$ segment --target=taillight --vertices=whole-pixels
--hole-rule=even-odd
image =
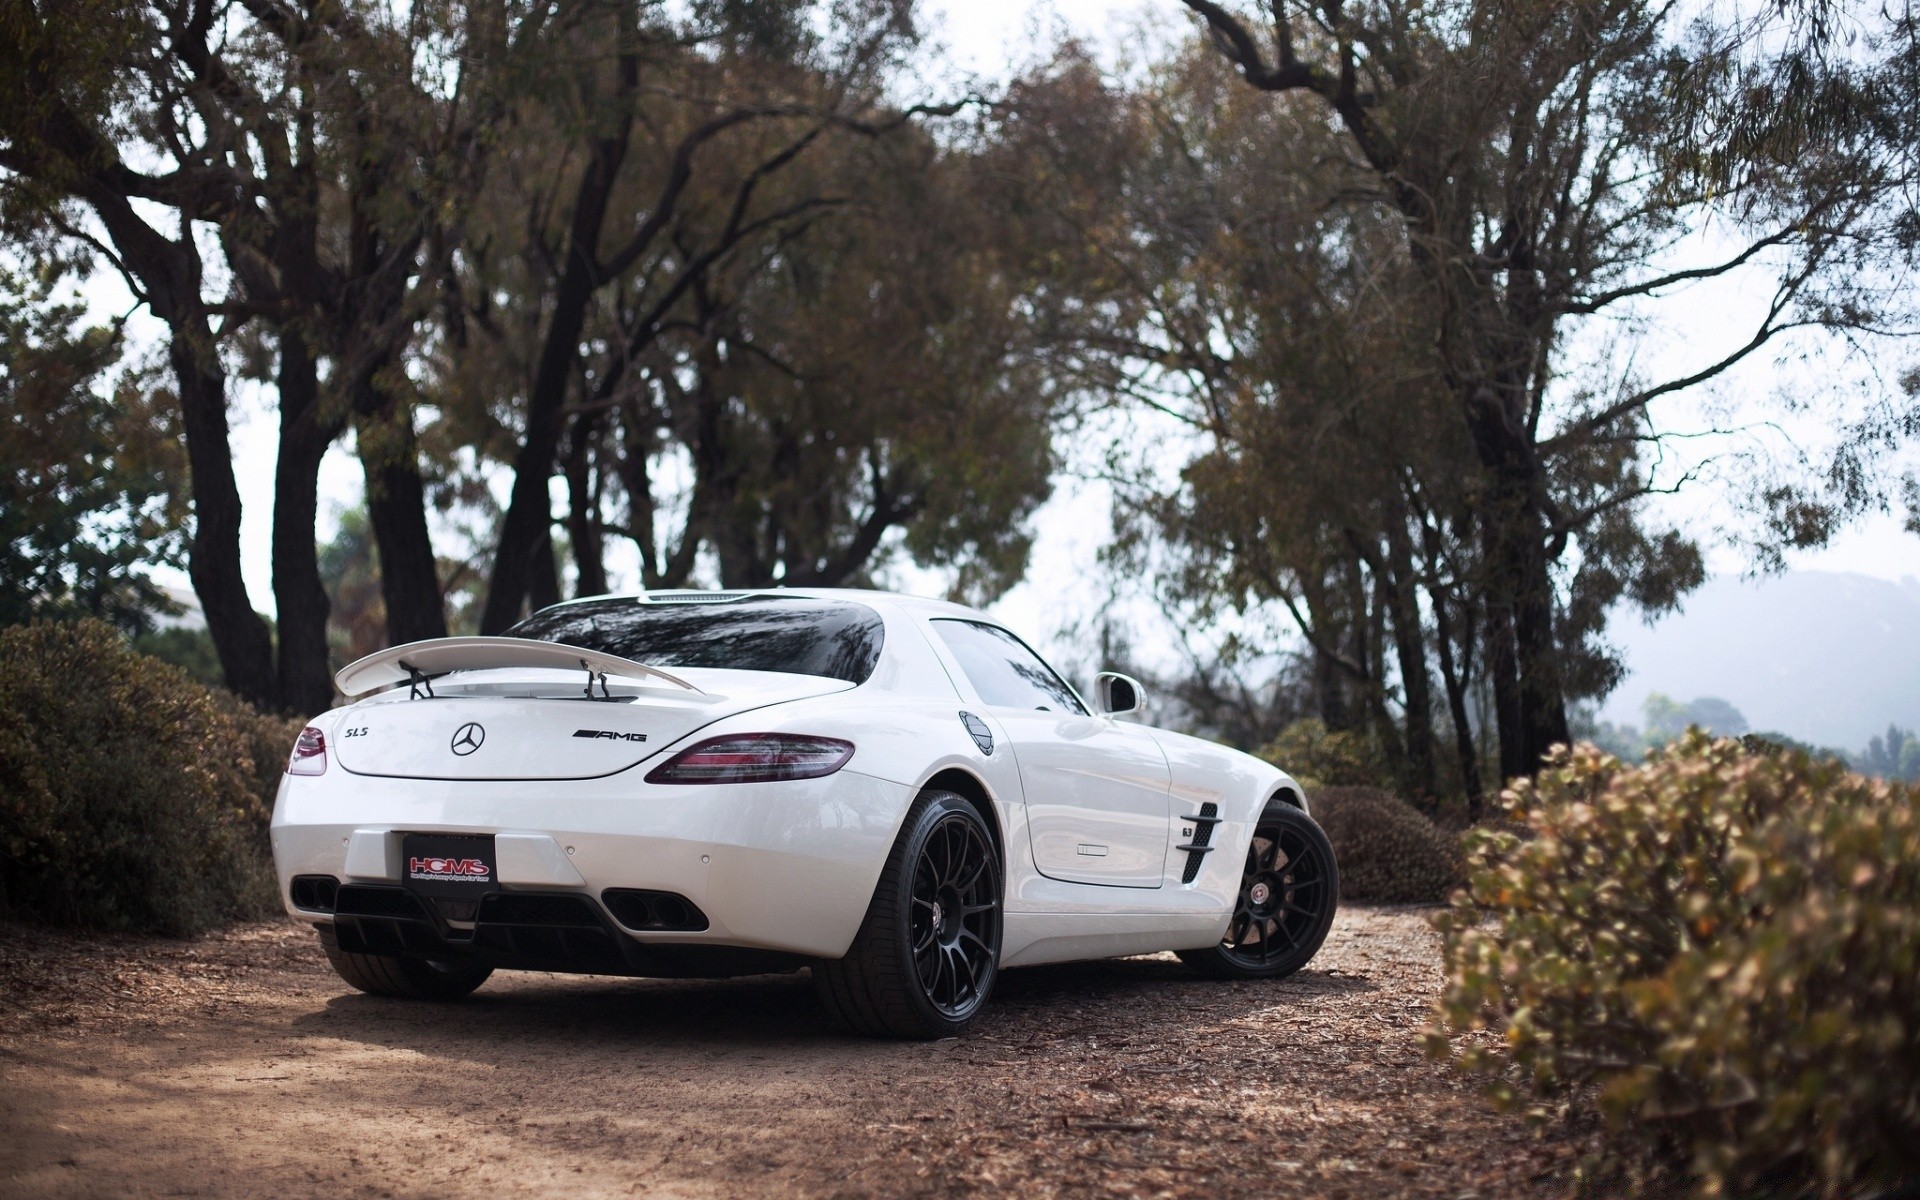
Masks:
[[[327,770],[326,740],[323,731],[316,727],[308,726],[299,735],[286,770],[287,775],[321,775]]]
[[[827,737],[763,733],[710,738],[674,756],[646,777],[648,783],[670,784],[737,783],[794,780],[827,776],[841,769],[856,749],[851,742]]]

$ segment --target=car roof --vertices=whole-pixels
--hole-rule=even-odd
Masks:
[[[776,588],[711,590],[693,589],[656,589],[645,591],[612,593],[569,599],[536,611],[547,612],[582,603],[625,600],[669,605],[675,603],[718,603],[755,598],[835,600],[862,604],[878,609],[890,608],[904,616],[925,618],[946,617],[977,621],[1006,630],[1025,646],[1025,639],[1002,622],[976,609],[941,599],[875,589],[839,588]],[[1070,682],[1065,684],[1076,696],[1080,695]],[[1082,696],[1081,703],[1091,710]]]

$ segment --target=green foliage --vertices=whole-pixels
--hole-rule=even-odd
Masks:
[[[1360,732],[1331,730],[1318,718],[1306,718],[1289,725],[1271,744],[1257,752],[1258,756],[1284,769],[1310,791],[1330,787],[1383,787],[1393,779],[1392,766],[1383,759],[1376,746]]]
[[[57,925],[186,935],[235,919],[268,914],[276,902],[266,833],[275,789],[299,723],[259,714],[229,695],[199,686],[181,669],[132,651],[120,633],[101,621],[41,622],[0,630],[0,911]]]
[[[1587,744],[1557,752],[1533,784],[1520,783],[1503,796],[1510,814],[1526,831],[1484,831],[1470,839],[1469,882],[1442,921],[1447,977],[1432,1049],[1445,1054],[1449,1035],[1491,1029],[1504,1034],[1504,1052],[1470,1036],[1462,1064],[1494,1075],[1496,1096],[1578,1106],[1597,1102],[1615,1133],[1613,1157],[1591,1178],[1602,1187],[1646,1191],[1691,1186],[1706,1194],[1861,1195],[1920,1172],[1920,822],[1912,790],[1850,774],[1841,763],[1794,752],[1762,754],[1692,731],[1636,769]]]
[[[1851,765],[1850,755],[1836,749],[1802,741],[1776,731],[1763,731],[1741,735],[1739,739],[1743,747],[1752,753],[1777,755],[1781,754],[1802,753],[1816,759],[1829,760],[1845,765]]]
[[[184,510],[170,483],[185,474],[170,399],[145,389],[137,373],[106,386],[122,352],[117,329],[79,327],[80,307],[51,303],[46,282],[30,283],[0,270],[0,624],[15,624],[36,616],[98,615],[132,631],[149,628],[153,612],[170,610],[170,601],[140,569],[148,565],[180,562]]]
[[[1699,728],[1711,736],[1744,737],[1752,728],[1742,713],[1728,701],[1715,697],[1699,697],[1684,704],[1660,692],[1652,692],[1642,702],[1644,731],[1631,726],[1595,721],[1587,711],[1576,711],[1575,735],[1623,759],[1636,759],[1679,738],[1690,728]]]
[[[353,507],[339,511],[336,535],[318,548],[319,572],[327,592],[330,608],[328,627],[329,648],[336,662],[349,663],[388,645],[385,601],[382,595],[375,544],[365,507]]]
[[[1864,773],[1886,779],[1909,782],[1920,782],[1920,739],[1911,731],[1890,723],[1884,736],[1876,736],[1871,739],[1867,748],[1852,760],[1857,768]]]
[[[1397,903],[1430,903],[1444,900],[1449,890],[1459,881],[1459,844],[1406,802],[1376,787],[1327,787],[1311,794],[1312,814],[1331,840],[1339,870],[1342,899]]]
[[[211,689],[224,686],[224,676],[212,638],[206,629],[174,626],[135,635],[132,642],[133,650],[182,668],[197,682]]]
[[[1714,697],[1700,697],[1685,705],[1661,693],[1650,693],[1643,704],[1648,740],[1656,744],[1663,744],[1681,737],[1688,728],[1696,726],[1713,736],[1737,737],[1749,732],[1751,727],[1739,710],[1727,701]]]

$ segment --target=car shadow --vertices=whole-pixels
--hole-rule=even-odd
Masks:
[[[845,1041],[828,1024],[803,973],[753,976],[722,980],[634,979],[610,976],[558,976],[503,971],[471,996],[454,1003],[433,1003],[346,993],[327,1000],[321,1010],[295,1018],[294,1026],[304,1032],[387,1044],[429,1031],[443,1046],[446,1039],[483,1045],[505,1036],[523,1045],[592,1043],[599,1046],[640,1048],[655,1044],[734,1046],[754,1044],[783,1047]]]
[[[832,1027],[814,997],[806,972],[715,980],[632,979],[601,976],[558,976],[506,972],[463,1001],[445,1004],[346,993],[291,1021],[296,1032],[383,1047],[431,1045],[435,1054],[496,1062],[506,1045],[517,1053],[573,1050],[585,1045],[644,1058],[655,1052],[716,1058],[779,1053],[783,1060],[844,1059],[848,1054],[913,1057],[930,1044],[885,1042],[848,1035]],[[1049,1007],[1073,1008],[1153,1002],[1230,1010],[1240,998],[1268,1007],[1277,1001],[1309,1004],[1320,998],[1376,990],[1364,977],[1305,970],[1281,981],[1219,981],[1201,977],[1169,956],[1095,961],[1009,969],[1002,974],[982,1029],[995,1025],[994,1013],[1045,1024]]]
[[[1218,996],[1222,989],[1257,992],[1265,999],[1340,995],[1377,991],[1376,985],[1364,977],[1343,972],[1303,970],[1281,980],[1222,981],[1200,975],[1169,954],[1144,957],[1100,960],[1015,968],[1004,971],[995,992],[995,1002],[1043,1005],[1058,997],[1122,999],[1129,994],[1150,989],[1158,991],[1171,987],[1187,987],[1203,993],[1209,998]]]

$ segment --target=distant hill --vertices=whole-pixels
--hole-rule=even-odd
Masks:
[[[1803,571],[1752,581],[1716,578],[1687,598],[1684,609],[1649,627],[1632,618],[1617,619],[1608,636],[1625,651],[1630,674],[1601,709],[1604,720],[1641,725],[1641,706],[1649,693],[1660,692],[1680,700],[1711,695],[1732,702],[1756,730],[1782,732],[1800,740],[1855,751],[1891,722],[1920,730],[1920,581],[1909,575],[1898,583],[1852,574]]]

